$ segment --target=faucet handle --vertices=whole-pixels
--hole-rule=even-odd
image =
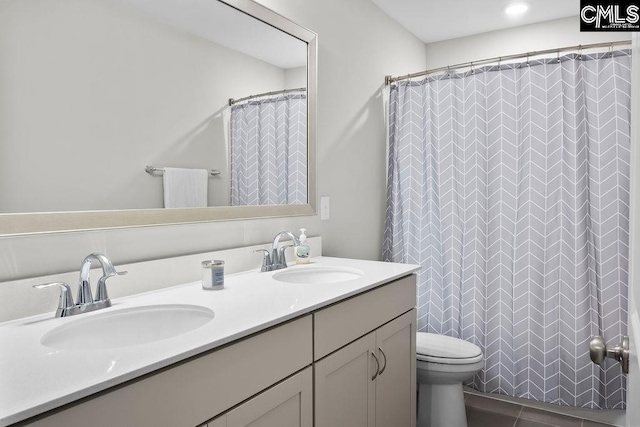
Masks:
[[[115,268],[114,270],[109,272],[105,273],[105,275],[100,278],[103,279],[106,281],[106,279],[116,276],[127,275],[128,273],[128,271],[115,271]]]
[[[121,271],[119,272],[114,270],[106,274],[99,279],[96,286],[96,298],[94,302],[104,302],[106,307],[111,306],[107,291],[106,284],[106,280],[117,275],[124,275],[128,274],[128,271]]]
[[[56,313],[56,317],[64,317],[67,310],[73,308],[74,304],[73,299],[71,293],[71,288],[67,283],[63,282],[53,282],[49,283],[34,285],[33,287],[38,289],[42,289],[50,287],[60,287],[61,290],[58,307]]]
[[[285,250],[296,246],[295,244],[290,244],[292,245],[283,245],[279,250],[279,254],[278,259],[280,264],[286,267],[287,263],[285,254]]]
[[[261,269],[262,272],[267,271],[269,271],[269,269],[271,265],[271,256],[269,251],[265,249],[257,249],[253,251],[255,252],[253,253],[263,253],[264,255],[263,261]]]

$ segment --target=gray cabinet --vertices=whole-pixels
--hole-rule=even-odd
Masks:
[[[315,394],[316,404],[315,427],[416,427],[416,376],[415,347],[416,317],[415,308],[406,313],[329,355],[315,363]]]
[[[415,354],[416,326],[416,312],[413,310],[376,330],[377,346],[377,354],[381,368],[376,380],[376,396],[375,400],[376,416],[376,427],[415,427],[416,423],[416,358]]]
[[[236,342],[231,345],[204,354],[124,385],[92,396],[75,404],[69,405],[45,417],[29,420],[21,426],[46,427],[67,427],[84,423],[93,427],[133,426],[140,427],[190,427],[197,426],[235,406],[312,364],[312,327],[311,314]]]
[[[375,333],[370,333],[319,361],[315,365],[316,427],[375,427],[375,376],[377,372],[377,366],[373,358],[375,350],[376,338]]]
[[[415,276],[411,275],[373,289],[254,335],[114,388],[65,406],[44,416],[25,421],[21,426],[54,427],[77,425],[79,420],[85,420],[94,427],[128,426],[171,427],[313,427],[333,427],[415,427],[416,402],[415,341]]]
[[[258,395],[225,414],[211,421],[204,426],[208,427],[312,427],[313,423],[312,380],[312,367],[308,368]]]

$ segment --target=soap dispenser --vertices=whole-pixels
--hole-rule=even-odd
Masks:
[[[307,229],[301,228],[300,231],[299,242],[300,244],[294,248],[295,259],[297,264],[308,264],[310,261],[310,246],[306,243],[307,237],[305,233]]]

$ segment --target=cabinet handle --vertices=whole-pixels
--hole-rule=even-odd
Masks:
[[[382,349],[383,348],[379,347],[378,348],[384,358],[384,365],[380,371],[379,370],[378,376],[382,375],[386,368],[387,363],[387,359],[386,355]]]
[[[376,363],[376,370],[372,378],[371,377],[372,382],[377,377],[379,373],[380,365],[377,357],[376,357],[374,352],[370,352],[373,357]]]

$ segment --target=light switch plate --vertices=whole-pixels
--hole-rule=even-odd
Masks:
[[[329,220],[330,218],[330,200],[328,196],[323,196],[322,198],[321,196],[320,207],[320,212],[321,220]]]

